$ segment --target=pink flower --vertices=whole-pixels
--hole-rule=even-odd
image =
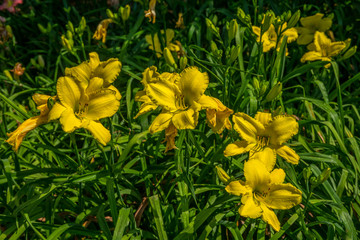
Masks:
[[[12,13],[15,13],[18,9],[15,8],[16,5],[24,3],[23,2],[23,0],[4,0],[3,4],[1,5],[0,6],[0,10],[5,10],[5,9]]]

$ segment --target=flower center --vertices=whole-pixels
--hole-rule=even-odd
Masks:
[[[79,107],[77,111],[75,112],[75,116],[80,119],[82,120],[87,115],[88,109],[88,103],[84,103],[84,104],[79,103]]]
[[[175,104],[179,111],[180,110],[186,110],[188,107],[187,101],[185,100],[185,96],[183,95],[177,95],[175,99]]]
[[[269,137],[265,136],[257,136],[257,142],[253,149],[255,151],[262,151],[265,147],[269,145],[269,141],[270,141]]]

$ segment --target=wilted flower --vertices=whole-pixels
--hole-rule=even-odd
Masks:
[[[184,22],[183,19],[183,13],[179,13],[178,15],[178,19],[176,23],[175,28],[179,28],[181,29],[185,28]]]
[[[93,38],[97,40],[101,40],[101,38],[103,43],[105,43],[106,42],[107,30],[109,24],[113,22],[112,19],[105,19],[104,21],[103,19],[97,27],[96,31],[93,36]]]
[[[156,11],[155,13],[156,0],[150,0],[149,5],[149,10],[145,11],[144,14],[145,12],[145,17],[149,18],[149,22],[155,23],[156,19]]]
[[[14,73],[14,78],[17,79],[24,74],[25,70],[25,68],[24,66],[23,68],[21,63],[16,63],[14,67],[14,69],[10,70],[10,71]]]

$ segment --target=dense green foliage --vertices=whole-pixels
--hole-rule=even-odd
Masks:
[[[269,9],[279,16],[289,11],[294,15],[297,10],[301,10],[301,17],[311,16],[319,12],[333,17],[332,32],[337,42],[352,39],[350,47],[360,45],[359,1],[343,1],[304,5],[294,1],[258,1],[214,1],[210,0],[188,1],[162,0],[156,4],[156,24],[151,23],[143,16],[149,1],[121,1],[120,6],[130,5],[132,11],[128,20],[109,24],[105,44],[92,38],[98,24],[107,17],[106,8],[117,14],[118,8],[106,5],[106,1],[53,1],[25,0],[16,13],[0,12],[12,29],[14,37],[0,47],[0,239],[249,239],[356,239],[359,233],[360,200],[359,185],[360,163],[360,115],[359,52],[345,60],[343,53],[332,61],[329,68],[323,67],[328,63],[320,61],[301,63],[300,58],[308,50],[295,42],[281,45],[280,50],[263,53],[254,33],[244,22],[237,9],[241,9],[250,16],[252,25],[260,26],[259,17]],[[220,166],[234,179],[243,179],[243,166],[248,154],[225,158],[223,153],[226,146],[240,138],[235,130],[226,130],[220,135],[213,132],[206,122],[205,112],[200,112],[199,122],[195,130],[181,130],[176,138],[177,149],[165,152],[164,131],[150,135],[148,127],[161,110],[156,110],[134,119],[141,105],[133,99],[135,95],[142,88],[142,71],[155,64],[159,72],[181,72],[180,68],[168,65],[164,57],[158,58],[145,39],[145,35],[153,34],[167,28],[175,29],[175,38],[182,46],[190,66],[196,66],[209,75],[210,81],[206,94],[217,98],[235,112],[244,112],[252,116],[258,111],[267,111],[296,116],[300,131],[288,143],[300,156],[299,165],[292,165],[278,157],[276,165],[286,171],[286,181],[302,191],[302,203],[292,209],[275,211],[283,228],[277,233],[262,220],[241,217],[238,212],[240,197],[228,194],[216,173],[215,166]],[[102,61],[115,57],[122,62],[122,70],[114,84],[122,95],[120,110],[113,116],[101,121],[112,134],[112,140],[105,147],[98,143],[87,130],[81,129],[69,134],[63,131],[59,122],[45,124],[28,133],[17,152],[6,142],[8,133],[14,131],[21,122],[40,113],[31,97],[35,92],[56,96],[56,80],[65,75],[65,67],[73,67],[88,59],[89,52],[97,52]],[[72,53],[62,45],[61,37],[69,28],[69,20],[77,29],[83,16],[86,21],[82,34],[74,34]],[[276,82],[282,82],[282,93],[270,102],[264,99]],[[226,25],[233,19],[237,20],[239,27],[234,40],[229,41]],[[19,79],[12,79],[10,71],[18,61],[27,69]],[[185,28],[176,29],[175,25],[179,12],[183,13]],[[240,51],[232,63],[230,59],[232,46],[240,46]],[[270,84],[262,93],[254,82],[266,83]],[[212,30],[207,26],[205,18],[210,19],[219,30]],[[328,180],[320,179],[331,170]],[[211,45],[212,40],[217,46],[217,52]],[[180,60],[173,54],[179,67]]]

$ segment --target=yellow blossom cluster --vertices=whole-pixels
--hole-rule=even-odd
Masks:
[[[231,124],[228,118],[233,112],[232,110],[223,105],[221,101],[213,97],[208,96],[204,94],[209,84],[209,79],[207,73],[202,73],[195,67],[189,67],[183,70],[180,74],[176,73],[157,73],[157,67],[153,66],[146,69],[143,73],[142,83],[144,86],[144,90],[138,92],[135,97],[136,101],[142,102],[139,112],[134,118],[160,107],[161,112],[154,120],[149,128],[150,133],[154,133],[165,130],[165,139],[167,143],[166,147],[166,151],[176,148],[174,139],[177,134],[177,130],[188,129],[194,129],[197,125],[200,110],[206,109],[207,118],[207,122],[214,132],[220,133],[226,128],[231,130]]]
[[[56,87],[57,91],[57,95],[52,97],[47,95],[37,94],[33,95],[33,99],[38,106],[37,108],[41,111],[40,115],[30,118],[24,122],[13,132],[8,134],[9,138],[7,142],[12,145],[14,150],[17,151],[23,139],[28,132],[43,124],[59,119],[62,127],[65,132],[70,133],[77,129],[82,128],[89,130],[96,140],[105,146],[111,139],[110,132],[103,126],[99,120],[114,115],[117,111],[120,105],[121,94],[112,84],[120,73],[122,64],[116,59],[112,58],[100,63],[98,54],[94,52],[89,54],[90,60],[82,63],[78,66],[65,69],[65,76],[58,79]]]
[[[271,113],[258,112],[253,118],[244,113],[236,113],[233,117],[234,129],[240,136],[242,140],[229,144],[224,151],[224,156],[233,156],[248,152],[250,156],[244,165],[244,171],[245,181],[239,180],[235,181],[231,181],[224,170],[218,167],[218,174],[221,180],[227,185],[225,189],[228,193],[242,197],[239,212],[241,216],[252,218],[262,217],[263,220],[271,225],[276,231],[280,231],[280,223],[272,209],[289,209],[299,204],[302,198],[302,192],[291,184],[283,183],[285,179],[285,172],[281,169],[274,169],[276,161],[276,155],[280,156],[290,163],[297,164],[299,160],[298,154],[288,146],[283,144],[298,132],[298,124],[292,116],[280,115],[273,117]]]

